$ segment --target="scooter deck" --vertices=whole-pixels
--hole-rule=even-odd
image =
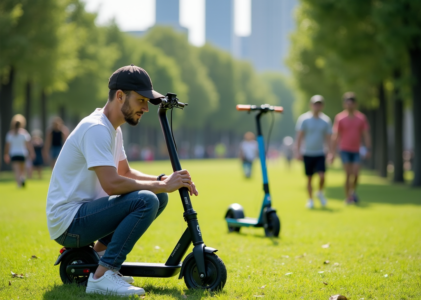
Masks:
[[[230,218],[226,218],[226,222],[231,225],[235,225],[245,227],[263,227],[261,226],[263,225],[258,223],[258,219],[254,218],[242,218],[236,219]]]
[[[120,273],[126,276],[143,277],[161,277],[159,278],[171,277],[177,275],[180,271],[182,264],[179,264],[175,266],[169,266],[162,263],[146,263],[128,262],[121,265]]]

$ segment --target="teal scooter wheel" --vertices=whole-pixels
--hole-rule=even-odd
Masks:
[[[275,211],[271,212],[267,215],[267,222],[264,227],[265,235],[267,237],[278,237],[280,232],[281,226],[280,220]]]

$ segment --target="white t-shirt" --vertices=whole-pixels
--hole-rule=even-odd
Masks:
[[[16,156],[27,156],[28,152],[26,145],[26,142],[30,142],[31,138],[29,134],[26,130],[21,128],[16,135],[13,131],[9,131],[6,136],[6,142],[10,144],[9,153],[9,157]]]
[[[244,157],[247,161],[252,161],[256,158],[258,150],[258,146],[256,141],[254,140],[250,140],[252,141],[244,141],[242,142],[240,147]]]
[[[46,210],[48,227],[51,239],[55,239],[65,232],[70,225],[79,208],[83,203],[93,201],[102,197],[108,196],[102,188],[95,172],[91,168],[98,166],[112,166],[118,168],[119,161],[126,160],[126,155],[124,150],[122,134],[120,127],[115,130],[111,123],[103,113],[102,109],[96,109],[92,114],[82,120],[69,136],[66,141],[63,147],[53,170],[47,197],[47,206]]]

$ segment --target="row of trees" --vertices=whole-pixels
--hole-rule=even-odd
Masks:
[[[326,0],[302,0],[297,13],[297,29],[293,36],[288,62],[293,74],[298,88],[302,94],[298,103],[302,106],[312,94],[323,94],[327,101],[326,109],[331,115],[341,109],[341,95],[346,91],[351,90],[357,93],[361,109],[366,113],[372,126],[372,134],[374,141],[374,157],[373,166],[379,170],[381,176],[387,176],[388,155],[387,124],[394,124],[393,160],[394,164],[394,181],[403,182],[403,115],[404,107],[411,107],[414,118],[414,186],[421,186],[421,90],[421,2],[408,0],[391,1],[383,0],[362,0],[348,1]]]
[[[82,0],[5,0],[0,3],[0,95],[1,143],[9,129],[11,116],[19,112],[27,117],[30,127],[32,117],[37,116],[41,119],[41,129],[46,132],[48,116],[58,115],[73,125],[96,108],[104,105],[107,98],[109,76],[119,67],[130,64],[134,64],[145,68],[153,79],[154,88],[162,93],[173,92],[190,105],[182,113],[174,111],[174,125],[179,138],[193,144],[211,145],[221,141],[222,136],[229,140],[240,137],[244,131],[254,129],[253,118],[235,111],[235,105],[241,103],[284,105],[287,112],[283,118],[277,118],[275,134],[279,137],[293,134],[292,103],[294,98],[286,80],[280,74],[268,74],[258,75],[249,63],[235,59],[229,54],[209,45],[198,48],[189,44],[186,35],[164,27],[154,27],[141,38],[121,32],[116,24],[112,22],[107,26],[96,26],[95,21],[96,15],[85,11]],[[150,107],[152,113],[144,115],[140,127],[128,128],[130,143],[142,142],[158,147],[160,134],[154,107]]]

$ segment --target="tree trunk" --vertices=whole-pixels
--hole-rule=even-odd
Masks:
[[[413,180],[412,185],[416,187],[421,187],[421,116],[421,51],[421,47],[417,47],[410,50],[410,59],[412,79],[412,89],[413,111],[414,133],[414,147],[413,151],[414,155],[414,176]]]
[[[32,89],[32,85],[30,80],[29,79],[26,83],[25,98],[25,115],[27,123],[26,127],[29,132],[31,132],[32,111],[31,107],[32,103],[32,93],[31,95]]]
[[[377,155],[377,169],[381,177],[387,177],[388,154],[387,131],[387,118],[386,99],[383,82],[378,87],[378,91],[379,103],[377,121],[377,140],[378,145],[377,150],[378,148]]]
[[[46,136],[47,128],[48,117],[47,114],[47,97],[44,89],[42,89],[41,94],[40,109],[41,107],[41,129],[43,133],[44,136]]]
[[[66,109],[65,105],[60,105],[59,108],[59,115],[61,119],[62,119],[64,124],[67,126],[66,123]]]
[[[372,147],[373,147],[372,151],[373,155],[370,156],[367,163],[369,169],[374,170],[375,170],[376,165],[375,158],[376,158],[375,153],[377,153],[377,149],[376,147],[377,143],[376,134],[376,111],[372,109],[371,109],[367,111],[367,117],[370,127],[370,134],[372,141]]]
[[[404,182],[403,153],[403,101],[401,97],[398,82],[401,76],[400,70],[394,70],[394,78],[395,82],[394,87],[394,173],[393,182]]]
[[[0,77],[0,129],[1,134],[0,137],[0,170],[11,170],[11,164],[7,165],[3,163],[5,139],[10,127],[10,122],[13,116],[13,86],[15,75],[15,71],[12,66],[9,72],[8,77],[4,82]]]

